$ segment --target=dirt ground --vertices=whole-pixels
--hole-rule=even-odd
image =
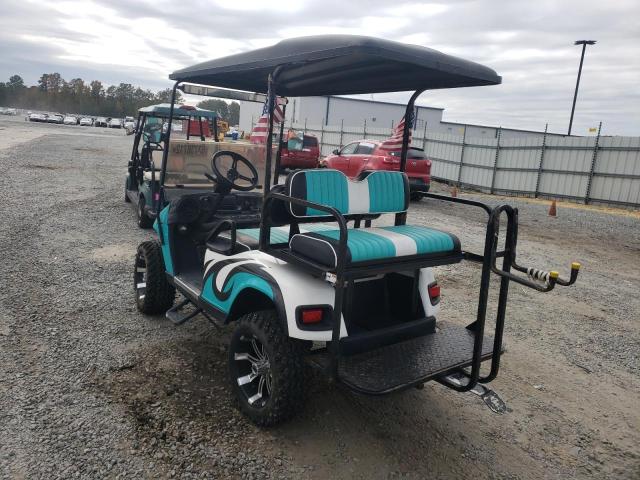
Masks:
[[[640,214],[634,212],[559,204],[557,218],[547,216],[548,203],[462,192],[462,196],[492,203],[509,202],[520,209],[519,261],[546,269],[556,268],[566,275],[571,261],[582,261],[583,268],[577,285],[542,294],[512,284],[505,336],[506,348],[499,377],[490,385],[508,404],[508,413],[495,415],[474,394],[459,394],[435,384],[378,399],[352,394],[309,371],[307,402],[300,416],[283,426],[263,431],[250,424],[232,405],[226,372],[226,342],[230,330],[219,332],[201,317],[178,329],[162,317],[144,317],[136,311],[132,291],[132,261],[137,243],[153,235],[136,227],[134,211],[123,199],[124,174],[132,138],[106,129],[30,124],[15,118],[0,118],[0,219],[0,256],[2,260],[0,300],[0,478],[266,478],[639,479],[640,467]],[[482,251],[483,213],[426,199],[411,205],[409,221],[457,233],[465,250]],[[437,268],[443,301],[441,320],[468,324],[475,315],[479,277],[477,265],[463,264]],[[491,299],[494,307],[498,282],[494,278]]]

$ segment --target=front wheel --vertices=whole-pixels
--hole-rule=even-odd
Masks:
[[[141,243],[138,248],[135,260],[134,279],[134,286],[136,298],[136,304],[139,311],[146,314],[156,314],[163,313],[173,306],[175,298],[175,287],[167,281],[161,247],[158,242],[153,240]]]
[[[232,335],[229,350],[229,371],[231,387],[242,411],[251,421],[260,426],[271,426],[282,422],[292,417],[303,404],[304,390],[303,385],[304,369],[303,356],[305,352],[304,342],[289,338],[285,333],[276,312],[271,310],[250,313],[240,318]]]
[[[136,211],[137,215],[137,220],[139,228],[146,229],[151,228],[153,224],[153,220],[149,217],[145,210],[145,199],[142,195],[139,199]]]

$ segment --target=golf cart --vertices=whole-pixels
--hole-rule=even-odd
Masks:
[[[138,225],[142,228],[150,228],[156,215],[153,198],[159,196],[159,165],[160,157],[168,145],[166,132],[163,131],[171,110],[169,104],[159,104],[141,108],[138,114],[132,151],[125,183],[125,201],[133,203],[136,207]],[[173,110],[174,119],[186,121],[186,141],[194,136],[204,143],[211,136],[209,124],[210,118],[215,126],[217,113],[189,106],[182,106]],[[206,167],[200,168],[196,165],[196,175],[189,175],[185,172],[175,172],[177,185],[198,188],[208,187],[208,180],[202,176],[202,172],[206,171]],[[199,153],[206,156],[203,145],[199,148],[190,146],[188,152],[174,140],[170,167],[176,170],[184,170],[184,156],[189,153]]]
[[[496,408],[500,399],[484,386],[498,375],[510,281],[543,292],[575,283],[580,264],[573,264],[569,278],[519,265],[516,259],[518,210],[506,204],[493,208],[479,202],[423,192],[423,197],[475,207],[487,215],[484,251],[480,254],[463,249],[465,240],[436,228],[407,224],[410,190],[405,172],[411,121],[405,122],[400,171],[365,171],[357,180],[348,179],[342,172],[330,169],[292,171],[279,185],[277,165],[272,188],[272,147],[276,96],[309,96],[414,91],[405,110],[409,121],[417,98],[424,90],[500,84],[501,78],[490,68],[419,46],[360,36],[330,35],[285,40],[273,46],[206,62],[173,73],[174,91],[191,84],[239,89],[267,94],[269,119],[264,156],[264,181],[258,229],[254,212],[221,213],[220,206],[230,194],[242,200],[257,186],[257,167],[231,145],[211,156],[210,171],[202,175],[214,182],[212,189],[168,200],[169,149],[164,148],[156,206],[163,205],[154,225],[159,240],[142,242],[135,257],[134,282],[137,309],[146,314],[163,313],[178,326],[201,314],[215,324],[235,323],[227,356],[231,386],[242,412],[258,425],[273,425],[290,417],[304,404],[303,367],[308,364],[347,388],[363,394],[380,395],[416,387],[433,380],[453,390],[479,392]],[[482,265],[477,314],[466,327],[439,322],[440,292],[433,267],[473,261]],[[485,327],[490,279],[494,274],[501,279],[495,328],[490,336]],[[384,216],[394,219],[392,226],[372,225]],[[506,232],[499,243],[499,226],[506,216]],[[483,361],[490,363],[488,375],[480,372]],[[178,108],[171,106],[170,125]],[[167,129],[166,142],[171,142],[172,128]],[[176,289],[182,297],[175,303]]]

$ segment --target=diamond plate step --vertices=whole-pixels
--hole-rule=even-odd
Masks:
[[[471,365],[473,351],[474,333],[461,326],[448,324],[442,325],[436,333],[412,339],[359,354],[341,357],[338,370],[339,381],[355,391],[366,394],[379,395],[411,387],[435,378],[453,370]],[[329,364],[329,355],[327,351],[311,356],[310,362],[319,368],[327,368]],[[490,359],[492,353],[493,337],[485,336],[483,343],[482,360]]]

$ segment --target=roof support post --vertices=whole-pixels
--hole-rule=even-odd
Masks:
[[[400,171],[403,172],[405,171],[407,157],[410,132],[411,127],[413,123],[413,111],[415,102],[419,95],[423,93],[425,89],[421,89],[415,91],[410,98],[406,108],[404,119],[405,120],[404,125],[403,138],[401,154]]]
[[[271,187],[271,174],[272,152],[273,141],[272,137],[273,133],[273,117],[276,101],[276,79],[278,74],[281,70],[281,67],[276,67],[274,71],[269,74],[268,81],[267,106],[268,108],[268,132],[266,142],[265,169],[263,188],[263,208],[260,229],[259,244],[259,248],[264,251],[270,243],[270,228],[269,221],[265,218],[269,215],[265,211],[264,206]]]
[[[274,185],[278,184],[281,171],[281,146],[282,148],[284,130],[286,114],[286,109],[287,105],[285,103],[282,108],[283,114],[283,120],[280,125],[279,138],[279,143],[276,155],[275,169],[274,174]]]
[[[163,187],[166,175],[166,170],[169,150],[170,134],[171,136],[174,107],[179,81],[177,81],[173,86],[167,127],[167,131],[164,137],[164,146],[161,169],[160,180],[160,184],[161,190],[160,197],[164,195]],[[154,206],[157,213],[159,214],[158,206],[162,204],[162,198],[159,197],[158,202],[154,201]]]

